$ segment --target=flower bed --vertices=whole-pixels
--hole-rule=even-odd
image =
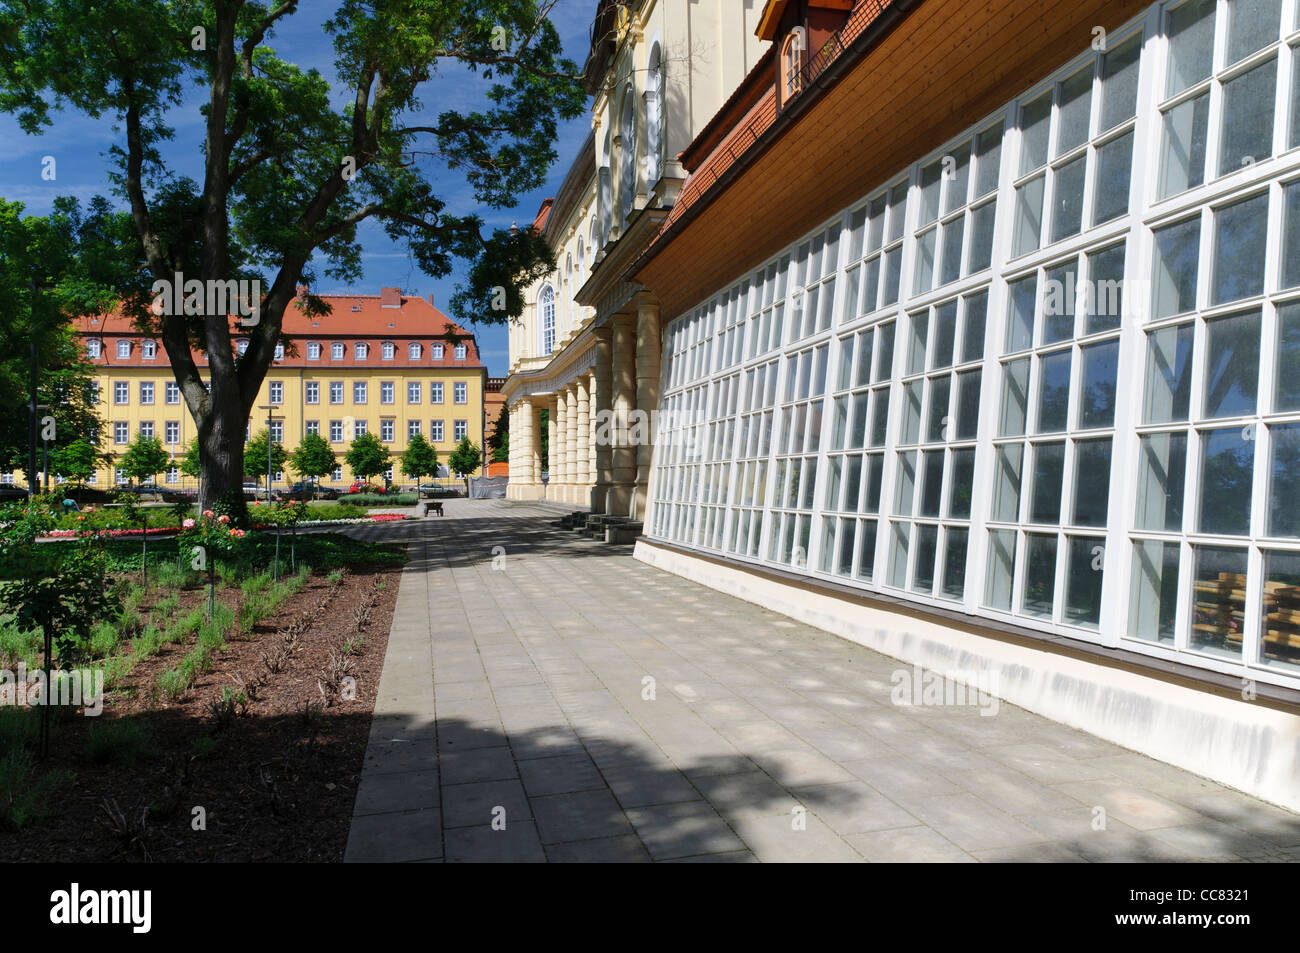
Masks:
[[[81,530],[65,529],[51,530],[42,538],[72,538],[95,535],[112,538],[125,537],[140,537],[144,532],[138,528],[106,530]],[[386,514],[373,514],[359,518],[316,520],[305,520],[299,524],[300,527],[357,524],[376,522],[397,521],[408,518],[402,514],[384,513]],[[151,536],[167,533],[178,533],[189,527],[175,526],[173,527],[154,527],[149,530]],[[263,523],[253,523],[252,529],[267,530],[276,528],[273,524]],[[192,524],[192,520],[185,521]]]

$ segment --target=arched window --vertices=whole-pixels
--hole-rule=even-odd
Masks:
[[[361,342],[357,342],[354,347],[354,351],[355,359],[360,360],[365,360],[368,356],[368,344]]]
[[[608,240],[612,217],[612,191],[610,167],[611,155],[611,133],[607,129],[603,141],[600,166],[598,174],[598,199],[600,238],[601,246]]]
[[[630,84],[625,91],[623,100],[620,123],[620,206],[624,221],[632,211],[636,188],[636,165],[637,159],[635,101],[634,92]]]
[[[804,31],[802,27],[795,27],[787,36],[782,46],[781,55],[781,81],[782,103],[786,102],[800,91],[802,84],[802,73],[804,46]]]
[[[589,272],[594,271],[595,263],[595,258],[600,242],[597,218],[593,215],[590,223],[588,253],[589,257],[588,268]]]
[[[585,281],[584,277],[585,255],[583,238],[580,235],[577,242],[575,261],[575,288],[574,293],[576,299],[576,289],[582,287]]]
[[[421,344],[417,342],[412,342],[408,344],[408,360],[419,360],[421,355]]]
[[[565,331],[571,330],[575,324],[574,307],[574,295],[575,289],[573,281],[574,277],[573,260],[572,255],[567,255],[566,260],[565,285]]]
[[[540,318],[541,342],[543,355],[549,355],[554,349],[556,335],[555,316],[555,293],[552,285],[548,284],[541,289],[538,300],[538,307]]]
[[[660,45],[655,44],[651,50],[648,63],[647,86],[645,94],[646,152],[646,187],[648,192],[662,173],[663,131],[663,119],[661,106],[663,93],[663,65]]]

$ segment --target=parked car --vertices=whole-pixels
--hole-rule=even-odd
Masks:
[[[377,494],[381,495],[385,493],[385,488],[381,485],[372,484],[362,481],[354,481],[344,493],[351,494],[363,493],[370,494]]]
[[[328,500],[337,499],[339,492],[334,488],[302,481],[294,482],[284,496],[289,499],[323,499]]]
[[[433,482],[420,484],[418,489],[420,494],[430,496],[435,498],[440,497],[458,497],[461,495],[455,487],[447,486],[443,484]]]

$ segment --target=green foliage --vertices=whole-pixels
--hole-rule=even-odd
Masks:
[[[51,470],[68,480],[79,485],[84,484],[105,461],[105,454],[101,452],[98,446],[86,437],[79,437],[70,443],[51,451]]]
[[[410,477],[418,482],[422,476],[436,476],[438,466],[436,449],[425,439],[421,433],[416,433],[410,438],[407,449],[403,452],[401,462],[401,470],[406,476]]]
[[[205,760],[209,759],[216,753],[220,746],[219,740],[210,736],[204,735],[194,739],[191,747],[195,758],[201,760]]]
[[[265,480],[268,467],[268,452],[270,455],[269,468],[273,473],[283,471],[289,459],[289,454],[280,442],[270,441],[268,428],[262,428],[249,440],[244,449],[245,469],[249,474],[257,474],[261,483]]]
[[[317,480],[331,472],[336,465],[336,457],[328,442],[319,433],[308,433],[303,436],[298,446],[290,456],[290,465],[294,472],[307,479]]]
[[[100,717],[89,727],[85,747],[86,756],[92,763],[120,763],[130,765],[147,758],[151,753],[151,740],[143,727],[137,720],[128,717],[105,719]]]
[[[417,502],[417,495],[413,493],[385,494],[348,494],[345,506],[366,507],[384,507],[407,506],[412,505]],[[334,518],[346,518],[337,516]]]
[[[468,478],[481,467],[481,450],[465,436],[457,445],[449,457],[448,466],[455,473],[465,479],[467,493],[468,495]]]
[[[42,637],[39,628],[27,628],[19,624],[17,616],[12,613],[0,615],[0,667],[14,669],[20,661],[30,666],[37,661],[42,645]]]
[[[37,744],[39,732],[39,713],[37,709],[28,707],[4,706],[0,708],[0,757],[4,757],[14,751],[28,749]]]
[[[248,505],[241,486],[231,488],[220,494],[213,504],[211,512],[218,516],[228,516],[234,526],[247,527],[249,520]]]
[[[509,425],[510,417],[508,405],[503,404],[494,423],[492,433],[487,437],[486,444],[491,453],[490,462],[508,462],[509,456]]]
[[[345,455],[345,460],[355,475],[365,481],[388,468],[390,455],[388,449],[384,447],[374,433],[367,432],[357,436]]]
[[[125,471],[131,479],[141,482],[151,482],[155,476],[169,465],[170,457],[168,452],[157,438],[139,433],[131,442],[116,465]]]
[[[181,472],[190,477],[196,479],[201,476],[202,468],[201,447],[199,439],[195,435],[187,445],[185,452],[178,465]]]
[[[62,770],[52,770],[39,777],[35,774],[32,754],[24,749],[15,749],[0,759],[0,829],[16,831],[31,823],[38,822],[48,816],[55,800],[51,795],[52,790],[71,782],[73,774]]]

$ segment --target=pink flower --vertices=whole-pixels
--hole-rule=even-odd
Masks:
[[[214,514],[212,510],[202,510],[202,516],[210,519],[214,517]]]
[[[183,529],[192,529],[195,525],[195,520],[191,518],[188,518],[183,521]]]
[[[243,538],[245,534],[244,530],[237,529],[231,530],[231,535],[235,538]]]
[[[218,522],[222,524],[227,524],[230,522],[229,515],[223,514],[218,518]]]

